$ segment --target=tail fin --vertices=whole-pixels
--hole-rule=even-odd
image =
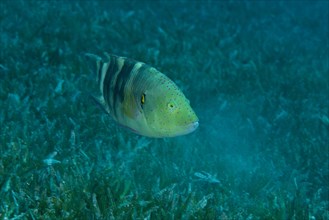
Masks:
[[[100,89],[101,87],[101,79],[102,71],[102,67],[104,63],[101,57],[98,56],[94,54],[88,53],[84,53],[85,56],[89,58],[91,58],[96,61],[96,79],[99,86]],[[102,91],[101,92],[102,94]]]
[[[94,54],[88,53],[84,53],[84,56],[91,58],[96,61],[96,68],[97,66],[96,73],[96,78],[100,91],[100,95],[94,96],[96,95],[90,95],[90,96],[95,103],[103,110],[107,113],[110,114],[110,111],[104,99],[103,94],[102,87],[103,89],[102,80],[102,75],[104,63],[103,59],[101,57]]]

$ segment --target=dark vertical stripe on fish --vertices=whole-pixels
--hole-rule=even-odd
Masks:
[[[109,62],[109,66],[107,70],[103,84],[103,94],[105,102],[107,103],[111,112],[113,112],[113,105],[110,103],[114,103],[110,100],[111,87],[111,83],[113,79],[115,73],[117,72],[118,68],[117,62],[117,58],[113,56],[110,56]]]
[[[113,104],[115,112],[114,110],[115,114],[117,109],[116,106],[119,98],[120,103],[122,103],[124,99],[125,94],[124,93],[124,89],[130,77],[132,71],[136,63],[137,62],[128,59],[126,60],[125,60],[120,72],[118,75],[115,86],[113,91],[115,95],[114,94]]]

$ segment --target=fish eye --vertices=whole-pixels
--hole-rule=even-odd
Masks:
[[[174,103],[171,102],[167,104],[167,106],[169,110],[170,111],[174,111],[174,110],[176,107]]]

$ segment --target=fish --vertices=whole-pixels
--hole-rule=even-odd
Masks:
[[[93,58],[96,62],[96,76],[99,89],[99,96],[93,96],[95,100],[111,117],[116,122],[120,125],[140,135],[153,138],[159,138],[174,137],[188,134],[196,130],[199,125],[199,120],[196,114],[190,105],[190,102],[183,93],[173,81],[165,75],[153,67],[142,62],[128,58],[105,53],[106,60],[97,55],[86,53],[85,56]]]

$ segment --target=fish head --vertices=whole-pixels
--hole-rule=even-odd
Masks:
[[[193,132],[197,128],[199,124],[197,116],[190,105],[190,102],[173,82],[168,80],[166,83],[162,83],[157,86],[145,91],[142,96],[142,109],[143,113],[147,126],[151,132],[152,136],[159,137],[172,137],[187,134]]]

